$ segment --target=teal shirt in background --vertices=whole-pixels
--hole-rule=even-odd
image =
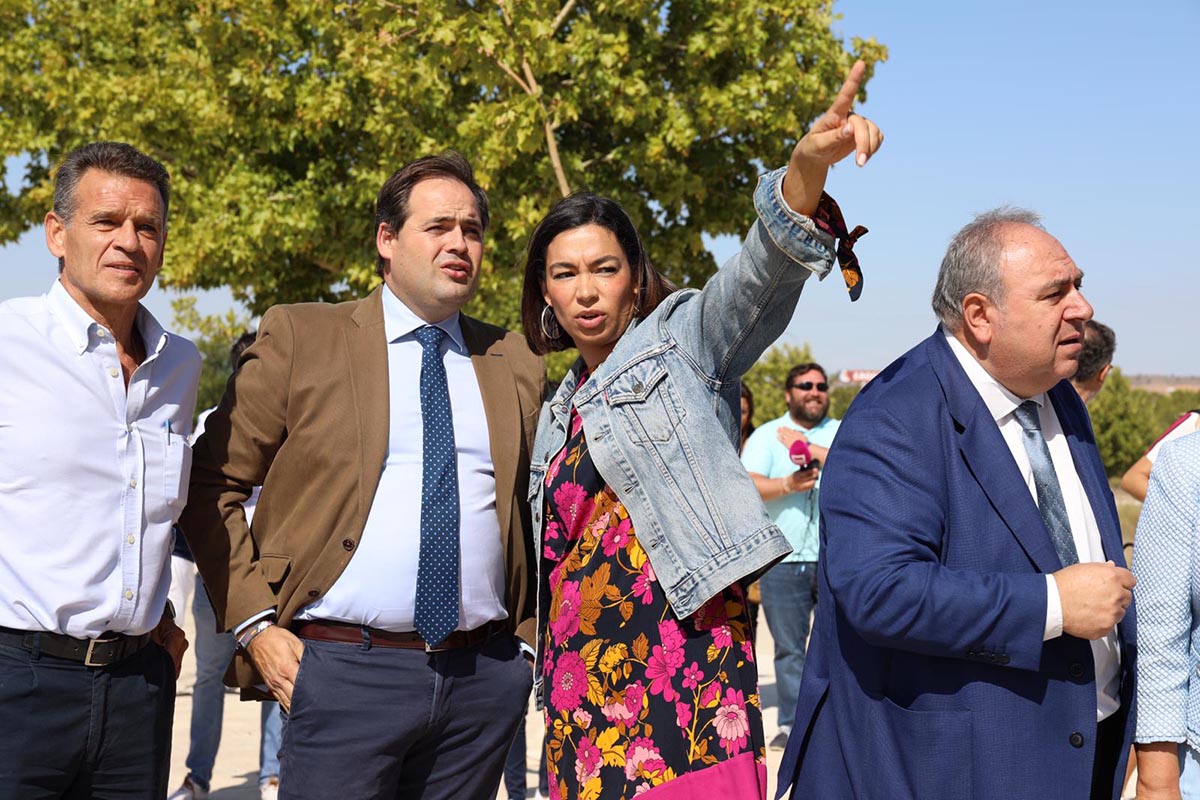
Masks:
[[[841,421],[827,417],[808,431],[796,423],[786,414],[756,428],[746,443],[742,455],[742,461],[747,471],[773,478],[783,478],[796,470],[787,450],[777,439],[777,430],[784,426],[804,433],[811,444],[827,448],[832,444]],[[792,493],[776,500],[765,502],[765,507],[792,546],[793,552],[783,560],[790,562],[814,562],[818,560],[819,546],[819,513],[818,508],[820,481],[820,476],[812,491]]]

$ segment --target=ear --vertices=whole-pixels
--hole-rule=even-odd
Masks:
[[[47,248],[55,258],[63,258],[65,253],[65,236],[66,224],[52,211],[46,214],[44,221],[44,226]]]
[[[1104,366],[1097,375],[1097,385],[1102,386],[1112,369],[1112,365],[1111,363]]]
[[[377,227],[376,243],[377,251],[380,257],[388,261],[390,266],[392,258],[395,240],[395,234],[386,222],[381,222]]]
[[[981,344],[990,344],[993,337],[996,320],[996,305],[986,296],[977,292],[970,292],[962,300],[963,333]]]

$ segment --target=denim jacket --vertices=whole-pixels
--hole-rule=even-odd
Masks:
[[[680,290],[667,297],[653,313],[629,326],[609,356],[576,393],[582,362],[578,360],[541,412],[531,462],[529,492],[536,549],[540,566],[544,523],[544,478],[549,464],[565,444],[572,401],[581,415],[594,465],[626,507],[672,609],[680,618],[690,615],[712,597],[741,578],[764,569],[790,552],[790,545],[764,509],[761,498],[738,457],[741,377],[786,329],[806,279],[813,273],[823,278],[832,266],[832,238],[785,204],[781,192],[783,168],[762,177],[754,197],[759,219],[748,232],[742,250],[699,290]],[[542,588],[546,576],[539,574],[539,626],[538,689],[540,702],[540,644],[549,600]]]

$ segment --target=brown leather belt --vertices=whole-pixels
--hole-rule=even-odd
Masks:
[[[291,623],[290,630],[299,638],[321,641],[378,647],[423,650],[427,652],[459,649],[481,644],[507,628],[504,621],[493,621],[469,631],[453,631],[446,640],[431,647],[415,632],[393,632],[347,623],[306,620],[296,620]]]
[[[136,654],[150,642],[151,636],[147,633],[136,636],[107,632],[94,639],[81,639],[57,633],[24,631],[0,626],[0,643],[19,648],[32,652],[36,649],[39,653],[59,658],[80,662],[89,667],[104,667],[116,664]]]

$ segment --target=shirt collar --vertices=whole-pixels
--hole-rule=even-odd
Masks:
[[[56,279],[46,295],[46,304],[52,314],[67,331],[74,352],[79,356],[87,351],[98,331],[105,329],[85,311],[68,292],[60,279]],[[170,336],[147,309],[139,303],[137,314],[135,318],[135,329],[142,337],[147,346],[148,353],[158,353],[165,347]]]
[[[385,335],[388,343],[393,343],[404,337],[411,337],[415,330],[429,324],[418,316],[385,285],[381,293],[383,306]],[[466,354],[466,347],[461,328],[461,312],[455,312],[445,320],[433,324],[441,329],[450,337],[457,352]]]
[[[964,370],[968,378],[984,402],[994,420],[999,423],[1025,401],[1007,389],[986,370],[954,335],[942,325],[942,332],[951,350]],[[1027,399],[1032,401],[1040,408],[1045,403],[1045,392]]]

